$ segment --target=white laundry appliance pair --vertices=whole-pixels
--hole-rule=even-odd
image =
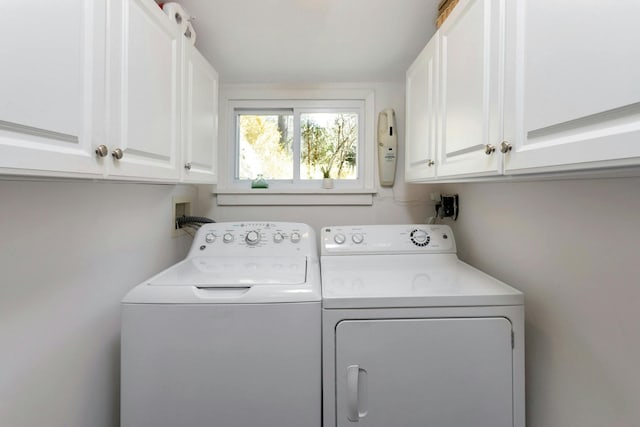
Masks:
[[[359,426],[524,427],[523,364],[523,294],[457,260],[454,237],[449,227],[420,225],[325,227],[321,231],[322,276],[314,231],[305,224],[268,222],[207,224],[199,230],[186,259],[133,289],[123,301],[122,352],[122,427],[216,426],[223,427],[316,427]]]

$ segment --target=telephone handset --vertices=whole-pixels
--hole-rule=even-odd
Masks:
[[[395,122],[395,115],[393,109],[386,109],[379,113],[378,120],[378,161],[380,182],[381,186],[393,186],[395,177],[397,158],[397,132]]]

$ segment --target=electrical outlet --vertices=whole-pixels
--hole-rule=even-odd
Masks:
[[[178,197],[172,197],[172,236],[175,237],[183,235],[185,231],[178,228],[176,223],[176,219],[182,216],[191,216],[191,202],[188,198]]]
[[[458,205],[459,197],[457,194],[452,195],[441,195],[441,203],[440,218],[451,218],[456,221],[459,213],[459,203]]]

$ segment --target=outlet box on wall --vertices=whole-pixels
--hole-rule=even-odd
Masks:
[[[451,218],[456,221],[459,213],[459,197],[457,193],[453,195],[441,195],[441,218]]]
[[[191,200],[187,198],[183,197],[172,197],[172,236],[175,237],[181,236],[185,234],[185,231],[178,228],[176,223],[176,219],[182,216],[191,216]]]

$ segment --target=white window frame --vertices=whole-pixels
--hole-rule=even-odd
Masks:
[[[368,89],[226,89],[222,97],[220,151],[219,180],[216,190],[218,204],[241,205],[258,205],[267,204],[282,205],[339,204],[372,204],[372,196],[376,191],[374,183],[375,175],[374,90]],[[294,180],[269,180],[269,189],[250,189],[250,181],[236,179],[239,150],[236,138],[238,113],[275,111],[284,109],[293,110],[294,118],[294,141],[300,141],[300,129],[295,123],[299,123],[299,114],[307,112],[358,112],[358,178],[353,180],[334,180],[334,189],[322,189],[321,180],[299,180],[300,146],[294,143],[293,151],[294,163]]]

